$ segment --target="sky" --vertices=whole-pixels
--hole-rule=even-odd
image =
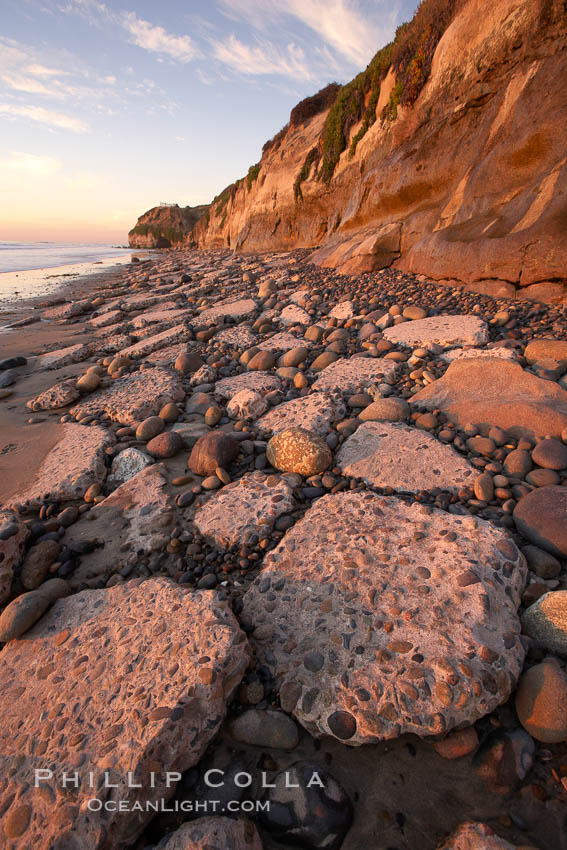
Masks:
[[[144,211],[163,202],[191,205],[206,203],[260,159],[262,145],[287,122],[291,107],[331,81],[346,82],[366,66],[376,51],[392,38],[398,25],[412,16],[418,0],[163,0],[159,3],[138,0],[1,0],[0,47],[0,241],[75,241],[126,244],[127,232]]]

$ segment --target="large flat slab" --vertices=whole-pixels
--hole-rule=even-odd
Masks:
[[[196,512],[194,520],[196,527],[203,536],[214,541],[218,545],[228,547],[255,542],[273,527],[275,520],[281,515],[294,509],[295,505],[292,488],[283,477],[276,475],[267,476],[262,472],[258,471],[246,475],[237,481],[226,486],[207,501],[205,505]]]
[[[480,426],[486,432],[492,425],[508,430],[514,436],[559,436],[567,426],[567,392],[552,381],[544,380],[525,370],[517,363],[496,358],[477,358],[454,361],[443,376],[419,391],[409,399],[410,404],[430,410],[439,409],[448,414],[452,422],[462,425],[469,423]]]
[[[165,369],[155,367],[129,374],[115,380],[111,386],[91,394],[72,407],[69,412],[78,420],[86,416],[104,416],[126,425],[157,414],[163,405],[170,401],[178,402],[184,400],[185,394],[180,378]]]
[[[405,322],[384,330],[384,337],[395,344],[411,347],[428,347],[432,345],[440,345],[444,347],[451,347],[469,345],[482,345],[488,341],[488,327],[482,319],[471,315],[443,315]]]
[[[342,420],[346,414],[346,406],[341,398],[324,392],[316,392],[309,395],[280,404],[273,408],[256,422],[257,426],[264,431],[275,433],[291,428],[300,427],[325,437],[332,422]]]
[[[526,577],[526,561],[507,534],[474,517],[460,517],[414,503],[359,492],[322,496],[266,557],[260,574],[244,597],[242,621],[253,628],[252,639],[259,662],[267,666],[278,684],[282,709],[293,714],[312,735],[329,735],[354,746],[412,733],[422,736],[441,734],[472,723],[508,699],[522,668],[524,655],[517,612]]]
[[[60,426],[61,437],[47,455],[30,486],[25,490],[12,497],[11,504],[26,504],[31,507],[38,507],[45,503],[54,503],[83,498],[86,491],[92,484],[103,482],[108,471],[104,461],[106,448],[115,442],[115,437],[102,427],[86,427],[72,423],[66,423]]]
[[[373,384],[382,382],[384,379],[394,377],[399,371],[399,363],[381,358],[350,357],[352,358],[341,358],[332,363],[323,370],[313,384],[313,389],[319,391],[338,391],[351,394],[367,388]]]
[[[345,474],[362,480],[369,485],[380,487],[391,487],[402,492],[416,492],[438,488],[455,493],[462,487],[471,486],[479,472],[452,448],[440,442],[428,433],[401,423],[374,422],[370,421],[363,424],[345,441],[336,458],[336,463]]]
[[[159,349],[167,347],[179,342],[189,341],[191,335],[190,330],[185,324],[180,324],[170,328],[166,329],[157,334],[149,336],[132,345],[127,347],[120,352],[122,356],[139,359]]]
[[[249,656],[246,640],[228,606],[209,592],[190,593],[162,577],[142,582],[134,581],[102,590],[87,590],[58,601],[23,638],[10,641],[0,654],[0,688],[4,699],[0,722],[0,787],[3,799],[2,828],[11,848],[78,847],[93,850],[130,847],[154,812],[145,803],[169,798],[175,792],[176,776],[198,762],[222,723],[227,705],[246,668]],[[63,787],[63,772],[72,777],[77,771],[80,785]],[[107,804],[100,812],[93,811],[86,801],[95,798]],[[140,807],[124,812],[115,805],[119,799]],[[36,768],[46,770],[38,787],[34,787]],[[94,789],[89,786],[89,771],[94,771]],[[128,772],[134,783],[142,788],[128,787]]]
[[[231,299],[219,303],[201,312],[195,321],[199,324],[211,325],[228,318],[235,320],[243,319],[252,315],[258,307],[253,299]]]
[[[261,371],[252,371],[224,378],[216,382],[214,391],[215,395],[222,399],[230,399],[239,392],[243,390],[249,390],[264,395],[281,387],[281,381],[276,375],[269,372]]]

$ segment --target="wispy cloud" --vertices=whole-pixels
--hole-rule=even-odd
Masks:
[[[42,107],[29,105],[9,103],[0,103],[0,114],[10,118],[25,118],[35,122],[49,126],[53,128],[69,130],[78,133],[83,133],[87,132],[89,128],[87,124],[79,119],[66,114],[53,111]]]
[[[131,43],[151,52],[167,56],[172,59],[185,63],[189,62],[200,55],[200,51],[188,35],[177,36],[167,32],[163,27],[154,25],[147,21],[137,17],[134,12],[128,12],[121,15],[122,25],[129,34]]]
[[[235,71],[249,75],[266,75],[279,74],[292,77],[311,78],[311,73],[306,62],[304,51],[292,43],[287,45],[284,51],[279,50],[270,42],[258,42],[253,45],[244,44],[233,34],[223,41],[211,41],[215,58]]]
[[[66,14],[74,13],[78,14],[88,20],[91,25],[99,26],[110,23],[121,29],[127,34],[129,42],[149,52],[186,64],[202,54],[191,37],[187,34],[179,35],[169,32],[164,28],[140,17],[133,11],[116,11],[98,0],[70,0],[59,9]]]
[[[372,11],[363,10],[358,0],[220,0],[220,5],[229,18],[236,20],[244,20],[255,30],[261,32],[279,22],[291,19],[302,24],[351,64],[360,66],[368,62],[378,48],[392,37],[398,20],[401,6],[400,0],[387,3],[383,0],[373,4]]]

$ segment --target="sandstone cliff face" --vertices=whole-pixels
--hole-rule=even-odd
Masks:
[[[128,237],[129,246],[136,248],[168,248],[175,244],[183,243],[191,233],[196,223],[207,209],[208,205],[181,208],[177,205],[153,207],[139,218],[135,227],[129,232]]]
[[[243,252],[316,246],[315,261],[355,274],[390,265],[491,294],[563,301],[567,276],[567,4],[559,0],[464,0],[436,47],[427,81],[413,106],[399,106],[394,120],[382,118],[397,81],[392,67],[382,81],[376,109],[376,117],[351,156],[347,145],[328,184],[317,178],[317,158],[323,147],[323,133],[328,108],[298,126],[292,122],[264,154],[251,179],[243,180],[215,199],[190,236],[201,247],[228,246]],[[361,124],[348,128],[352,139]],[[296,190],[301,170],[305,178]]]

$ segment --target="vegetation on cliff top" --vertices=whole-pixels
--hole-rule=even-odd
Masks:
[[[391,66],[395,74],[396,81],[388,103],[380,116],[382,120],[396,120],[399,105],[411,106],[415,103],[429,76],[433,56],[440,39],[465,0],[422,0],[412,20],[398,27],[394,41],[380,50],[373,58],[367,68],[340,90],[328,114],[322,134],[322,162],[318,172],[318,179],[330,183],[341,154],[346,149],[351,128],[361,120],[362,125],[350,143],[350,155],[354,155],[357,145],[375,121],[381,85]]]

